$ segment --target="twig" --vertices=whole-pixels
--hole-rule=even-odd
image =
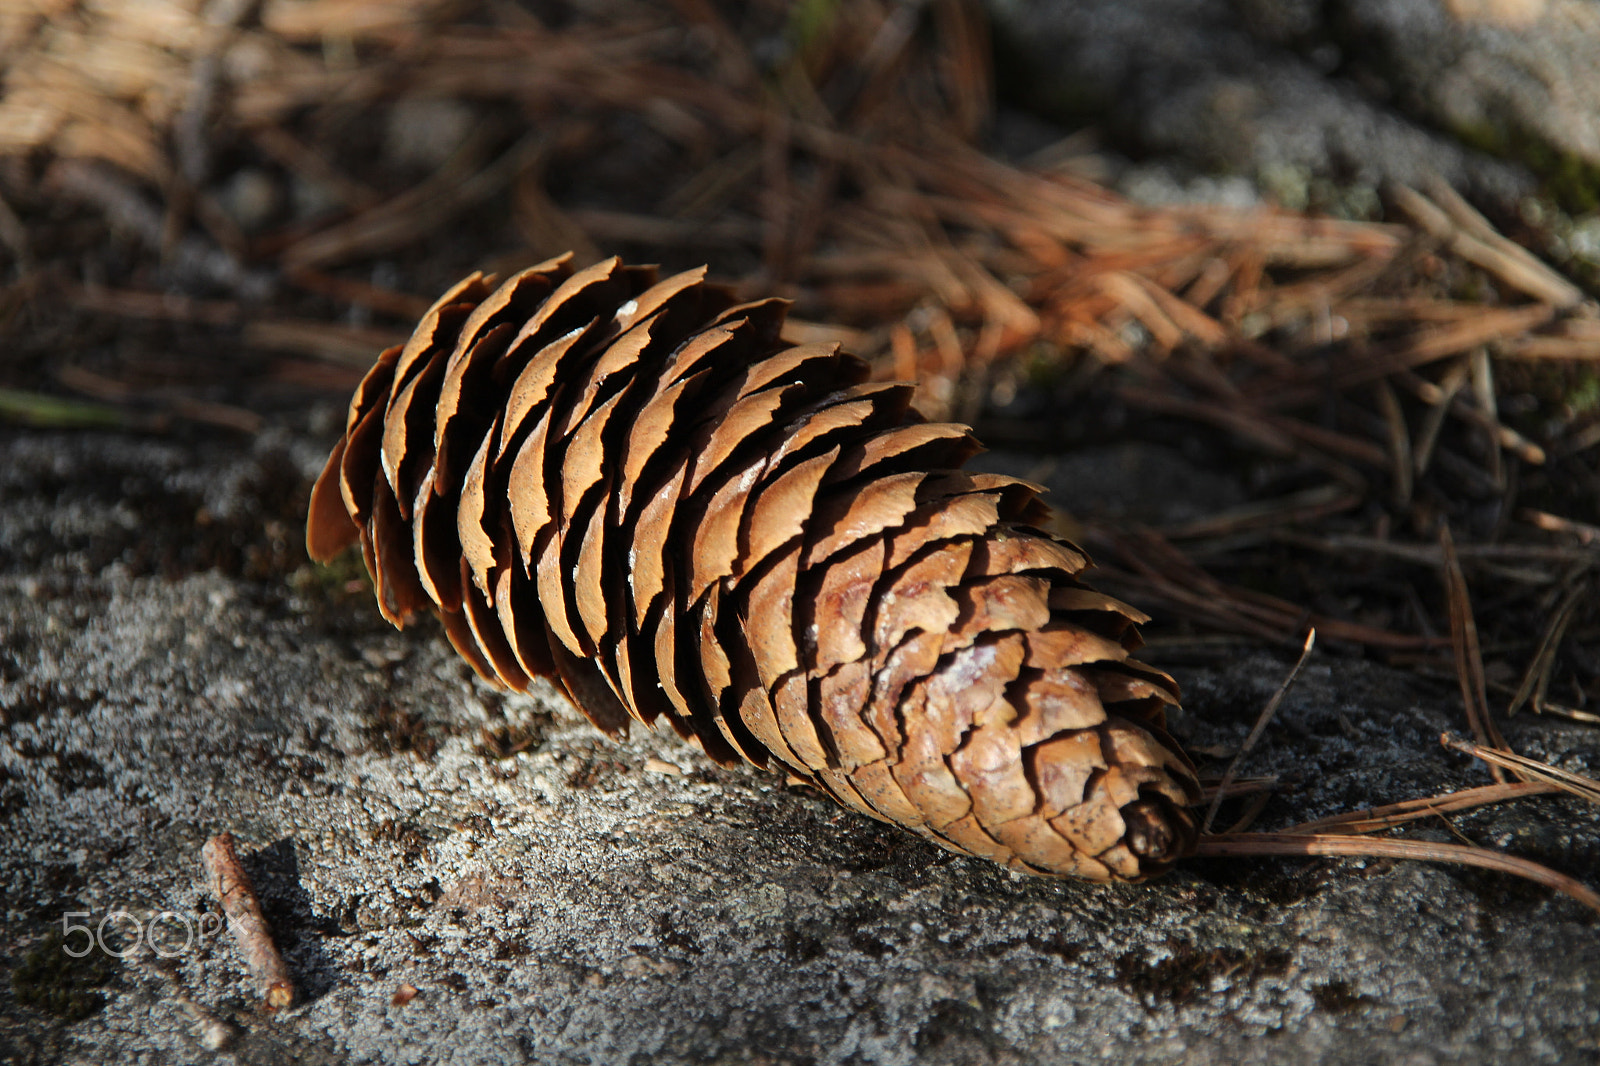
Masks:
[[[1530,335],[1503,341],[1501,354],[1510,358],[1534,360],[1551,360],[1589,362],[1600,361],[1600,348],[1593,337]]]
[[[1103,546],[1133,573],[1121,571],[1102,563],[1101,572],[1132,590],[1137,588],[1147,600],[1158,600],[1191,617],[1203,619],[1211,626],[1251,634],[1275,643],[1290,644],[1307,625],[1317,628],[1325,638],[1397,650],[1431,648],[1442,643],[1441,638],[1401,633],[1324,616],[1280,598],[1219,581],[1155,531],[1144,529],[1112,529],[1088,526],[1081,534]]]
[[[1480,308],[1473,317],[1420,331],[1411,342],[1394,349],[1377,351],[1369,357],[1341,361],[1338,368],[1321,379],[1305,380],[1301,374],[1290,380],[1264,379],[1249,390],[1264,407],[1271,409],[1293,408],[1317,401],[1331,391],[1340,391],[1469,351],[1477,346],[1509,337],[1517,337],[1550,321],[1556,312],[1548,304],[1491,309]]]
[[[755,223],[737,218],[697,219],[664,219],[651,215],[596,208],[579,207],[565,211],[564,215],[590,237],[608,241],[636,241],[642,244],[669,246],[690,243],[701,248],[735,246],[756,239],[761,230]]]
[[[249,129],[246,133],[267,156],[322,190],[344,207],[353,210],[365,210],[377,204],[381,198],[373,189],[348,177],[324,159],[322,155],[300,141],[280,125],[272,124]]]
[[[392,315],[409,322],[415,321],[424,315],[431,303],[427,298],[397,291],[354,279],[332,275],[310,268],[303,268],[287,275],[285,280],[296,287],[325,296],[337,301],[359,305],[380,313]]]
[[[1283,699],[1303,668],[1315,644],[1316,629],[1308,630],[1300,657],[1263,709],[1250,733],[1226,770],[1204,818],[1201,829],[1202,834],[1208,833],[1222,800],[1233,780],[1242,761],[1258,741]]]
[[[1490,435],[1490,446],[1487,451],[1490,479],[1496,488],[1503,489],[1505,484],[1504,466],[1499,447],[1501,437],[1492,364],[1486,347],[1479,347],[1470,354],[1473,387],[1483,419],[1487,422]]]
[[[1262,792],[1252,797],[1238,820],[1225,831],[1225,836],[1246,831],[1256,820],[1265,809],[1272,797],[1271,792]]]
[[[1436,569],[1442,566],[1443,556],[1437,545],[1418,544],[1354,534],[1333,533],[1322,537],[1314,537],[1285,529],[1278,537],[1286,542],[1337,555],[1348,552],[1368,552]],[[1527,544],[1475,545],[1470,544],[1457,547],[1458,558],[1476,560],[1479,564],[1552,562],[1557,563],[1581,562],[1595,557],[1594,552],[1581,548]],[[1520,517],[1527,518],[1532,512],[1525,512]]]
[[[285,1009],[293,1003],[295,994],[289,971],[274,943],[259,902],[248,875],[239,862],[232,834],[225,832],[209,839],[202,849],[202,859],[206,869],[211,890],[218,899],[231,930],[269,1010]]]
[[[244,311],[236,301],[199,300],[176,293],[164,293],[68,284],[61,289],[64,298],[77,308],[96,313],[139,319],[196,324],[213,327],[231,327],[243,319]]]
[[[1600,715],[1547,701],[1543,706],[1541,713],[1591,725],[1600,725]]]
[[[1161,534],[1171,540],[1223,536],[1254,529],[1290,526],[1309,522],[1361,506],[1365,499],[1340,485],[1330,483],[1297,492],[1284,497],[1248,503],[1216,512],[1177,525],[1160,528]]]
[[[235,1027],[186,994],[178,991],[173,997],[190,1017],[193,1023],[196,1036],[205,1050],[215,1052],[226,1051],[238,1036]]]
[[[1424,473],[1439,430],[1447,413],[1457,415],[1487,431],[1498,447],[1511,451],[1526,463],[1542,465],[1547,458],[1543,448],[1527,439],[1510,427],[1489,418],[1479,406],[1474,406],[1460,395],[1468,368],[1463,362],[1446,379],[1444,388],[1410,371],[1403,371],[1392,376],[1390,380],[1401,385],[1431,406],[1424,416],[1424,431],[1419,437],[1420,447],[1426,447],[1426,454],[1419,452],[1417,459],[1417,473]]]
[[[193,1023],[195,1036],[206,1050],[214,1052],[227,1050],[238,1036],[237,1028],[191,997],[180,976],[176,963],[169,959],[156,959],[143,952],[132,955],[134,963],[145,972],[170,986],[169,992],[171,999],[187,1013]]]

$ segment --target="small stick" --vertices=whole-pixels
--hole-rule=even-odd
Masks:
[[[1308,631],[1301,655],[1292,669],[1263,709],[1246,740],[1226,770],[1208,809],[1201,830],[1202,834],[1208,833],[1220,805],[1235,777],[1237,769],[1245,757],[1258,741],[1291,686],[1303,668],[1315,643],[1316,632],[1313,628]]]
[[[270,1011],[290,1006],[294,999],[294,989],[287,966],[276,948],[257,897],[246,872],[239,863],[233,835],[225,832],[208,840],[202,849],[202,859],[208,873],[210,888],[217,897],[228,923]]]
[[[1551,887],[1600,913],[1600,896],[1576,880],[1534,862],[1481,847],[1397,839],[1380,839],[1342,834],[1236,833],[1201,837],[1195,854],[1202,857],[1236,857],[1265,855],[1343,857],[1378,857],[1458,863],[1508,873]]]

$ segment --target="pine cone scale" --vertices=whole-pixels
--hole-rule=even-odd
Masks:
[[[861,718],[871,687],[871,664],[863,659],[840,664],[818,681],[816,700],[822,722],[832,739],[837,768],[849,775],[864,765],[880,762],[890,754],[876,735]]]
[[[401,518],[409,523],[418,480],[416,467],[424,460],[431,461],[433,428],[435,405],[426,402],[415,403],[419,389],[425,397],[430,393],[437,394],[443,379],[444,361],[437,353],[399,390],[384,414],[380,461],[396,501]],[[419,455],[419,449],[406,450],[408,440],[427,445],[427,456]]]
[[[700,600],[714,584],[732,576],[739,553],[739,531],[750,495],[766,464],[765,456],[751,455],[742,464],[727,472],[727,480],[716,486],[700,513],[689,518],[690,529],[685,530],[685,538],[690,545],[691,570],[687,596],[691,602]],[[696,509],[692,505],[688,510],[693,514]]]
[[[779,679],[799,667],[799,650],[793,632],[793,601],[799,566],[800,548],[796,542],[783,549],[770,553],[759,573],[746,583],[745,604],[739,616],[744,629],[745,642],[753,658],[760,685],[770,693],[775,692]]]
[[[739,576],[747,575],[786,544],[799,538],[804,533],[823,477],[838,457],[839,450],[836,446],[824,454],[800,461],[763,485],[753,504],[749,507],[745,529],[740,538],[743,545],[735,572]]]
[[[772,691],[772,702],[779,725],[787,744],[801,760],[800,765],[793,767],[801,776],[809,777],[829,767],[831,758],[823,739],[811,717],[812,702],[809,677],[798,670],[787,675]]]
[[[874,598],[875,609],[874,634],[876,647],[893,648],[906,636],[917,629],[940,636],[940,648],[960,614],[959,606],[946,590],[955,585],[966,571],[973,549],[967,541],[940,545],[916,560],[897,563],[892,553],[887,572],[890,578],[881,594]]]
[[[872,698],[863,716],[888,751],[896,753],[896,759],[906,736],[901,723],[902,715],[901,702],[913,683],[930,673],[937,664],[943,641],[943,631],[920,630],[885,654],[881,653],[874,660],[875,674]]]
[[[474,582],[466,581],[464,574],[463,589],[463,607],[472,636],[493,671],[507,686],[517,690],[525,690],[530,679],[521,666],[511,647],[498,615]]]
[[[695,718],[695,709],[678,685],[677,674],[677,651],[674,637],[677,632],[677,612],[670,598],[665,598],[659,613],[655,618],[653,649],[653,658],[658,684],[674,710],[673,720],[691,724]]]
[[[643,629],[645,618],[669,585],[667,549],[671,518],[682,495],[683,486],[687,478],[687,463],[682,461],[656,492],[649,497],[634,525],[634,540],[628,554],[628,568],[635,613],[635,623]]]
[[[528,421],[537,412],[542,414],[545,410],[567,357],[591,338],[599,325],[597,320],[592,320],[588,330],[575,330],[536,350],[514,380],[504,405],[502,427],[495,432],[498,442],[494,450],[495,463],[502,461],[508,452],[525,444],[524,428],[533,424]],[[527,332],[525,327],[495,370],[513,365]]]
[[[514,656],[522,671],[529,676],[552,676],[556,671],[549,647],[544,616],[538,604],[535,586],[520,565],[510,564],[499,574],[495,595],[495,609]]]
[[[803,639],[807,647],[813,649],[808,666],[815,674],[825,674],[838,666],[861,658],[867,651],[862,632],[862,625],[875,585],[883,570],[884,550],[881,541],[870,540],[860,546],[836,557],[821,568],[820,579],[809,594],[804,597],[800,621],[806,628]],[[799,588],[808,588],[814,569],[801,574]]]
[[[456,498],[456,529],[460,554],[468,566],[462,583],[470,583],[482,592],[489,587],[489,574],[494,569],[498,544],[495,527],[484,520],[500,507],[489,483],[489,454],[493,429],[482,440],[474,454]],[[524,488],[531,493],[542,489]],[[450,554],[447,546],[443,553]]]
[[[885,399],[877,394],[891,386],[861,385],[831,393],[799,410],[790,424],[790,432],[773,454],[773,462],[780,465],[792,455],[839,447],[839,442],[857,427],[865,428],[884,417]],[[847,362],[840,365],[840,374],[854,367]]]
[[[572,575],[571,589],[576,600],[577,612],[589,639],[589,647],[599,647],[609,634],[620,630],[619,622],[624,606],[615,590],[606,588],[609,556],[606,540],[607,523],[603,512],[597,510],[591,514],[578,549],[575,566],[570,571]]]
[[[755,675],[755,665],[748,653],[740,654],[735,650],[734,655],[732,684],[735,691],[742,693],[736,711],[738,717],[746,726],[756,741],[779,762],[792,768],[804,767],[804,763],[788,744],[768,690]]]
[[[383,407],[376,405],[365,410],[346,435],[339,473],[341,496],[351,522],[358,527],[370,520],[375,493],[375,476],[381,468],[379,451],[383,424]]]
[[[563,565],[563,538],[559,527],[549,527],[541,535],[535,547],[535,568],[538,597],[549,630],[570,653],[584,657],[590,653],[572,620],[570,569]]]
[[[377,592],[380,610],[391,623],[402,624],[427,607],[428,599],[417,574],[410,530],[400,511],[393,491],[384,477],[376,477],[371,519],[377,569],[372,575]]]
[[[913,803],[893,777],[887,764],[882,761],[864,764],[850,776],[858,793],[884,820],[926,835],[924,812]]]
[[[804,564],[809,568],[825,560],[855,541],[899,527],[916,507],[918,488],[928,476],[925,472],[913,471],[866,482],[858,492],[833,492],[820,498],[811,515],[810,523],[819,533],[807,550]]]
[[[329,560],[358,539],[358,528],[349,516],[341,489],[343,461],[346,448],[346,439],[342,436],[336,443],[325,466],[314,483],[308,505],[307,549],[309,557]]]

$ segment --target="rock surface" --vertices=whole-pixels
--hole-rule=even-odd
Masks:
[[[248,443],[6,431],[0,438],[0,1063],[209,1062],[309,1062],[949,1063],[1573,1062],[1600,1055],[1595,919],[1567,899],[1496,876],[1414,864],[1280,861],[1194,863],[1155,885],[1111,888],[1015,878],[989,865],[948,855],[755,770],[721,771],[671,737],[642,732],[613,746],[551,692],[509,697],[476,683],[435,629],[388,630],[350,571],[311,569],[297,546],[300,499],[325,442],[301,426],[279,426]],[[1461,728],[1454,689],[1359,661],[1319,655],[1289,697],[1248,771],[1281,774],[1297,786],[1269,805],[1261,828],[1485,781],[1483,771],[1438,748],[1438,733]],[[235,833],[303,996],[293,1009],[267,1018],[227,936],[182,937],[213,913],[198,856],[203,840],[222,829]],[[1243,647],[1192,666],[1169,658],[1189,696],[1175,729],[1209,759],[1237,745],[1288,666],[1281,656]],[[1574,801],[1542,799],[1454,819],[1461,833],[1597,879],[1600,818]],[[1518,749],[1585,773],[1600,767],[1595,733],[1525,717],[1508,724]],[[123,960],[69,961],[54,939],[64,921],[98,927]],[[134,944],[119,910],[157,928],[167,963]],[[1414,835],[1450,839],[1437,824]]]
[[[1530,165],[1545,179],[1558,179],[1564,167],[1600,164],[1600,80],[1592,76],[1600,56],[1600,10],[1586,0],[1354,0],[1338,3],[1291,0],[1090,0],[1066,5],[989,0],[1016,81],[1028,99],[1066,117],[1093,117],[1112,138],[1145,151],[1176,154],[1198,168],[1244,173],[1292,207],[1303,206],[1308,181],[1374,186],[1390,180],[1415,185],[1437,176],[1487,199],[1508,203],[1534,189]]]

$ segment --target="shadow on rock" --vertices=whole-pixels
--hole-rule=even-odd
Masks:
[[[241,856],[241,863],[252,880],[277,946],[290,968],[295,983],[297,1001],[303,1004],[317,999],[333,989],[339,980],[339,970],[324,949],[321,938],[326,935],[345,935],[337,918],[316,915],[310,895],[301,883],[294,839],[284,838],[247,856]]]

